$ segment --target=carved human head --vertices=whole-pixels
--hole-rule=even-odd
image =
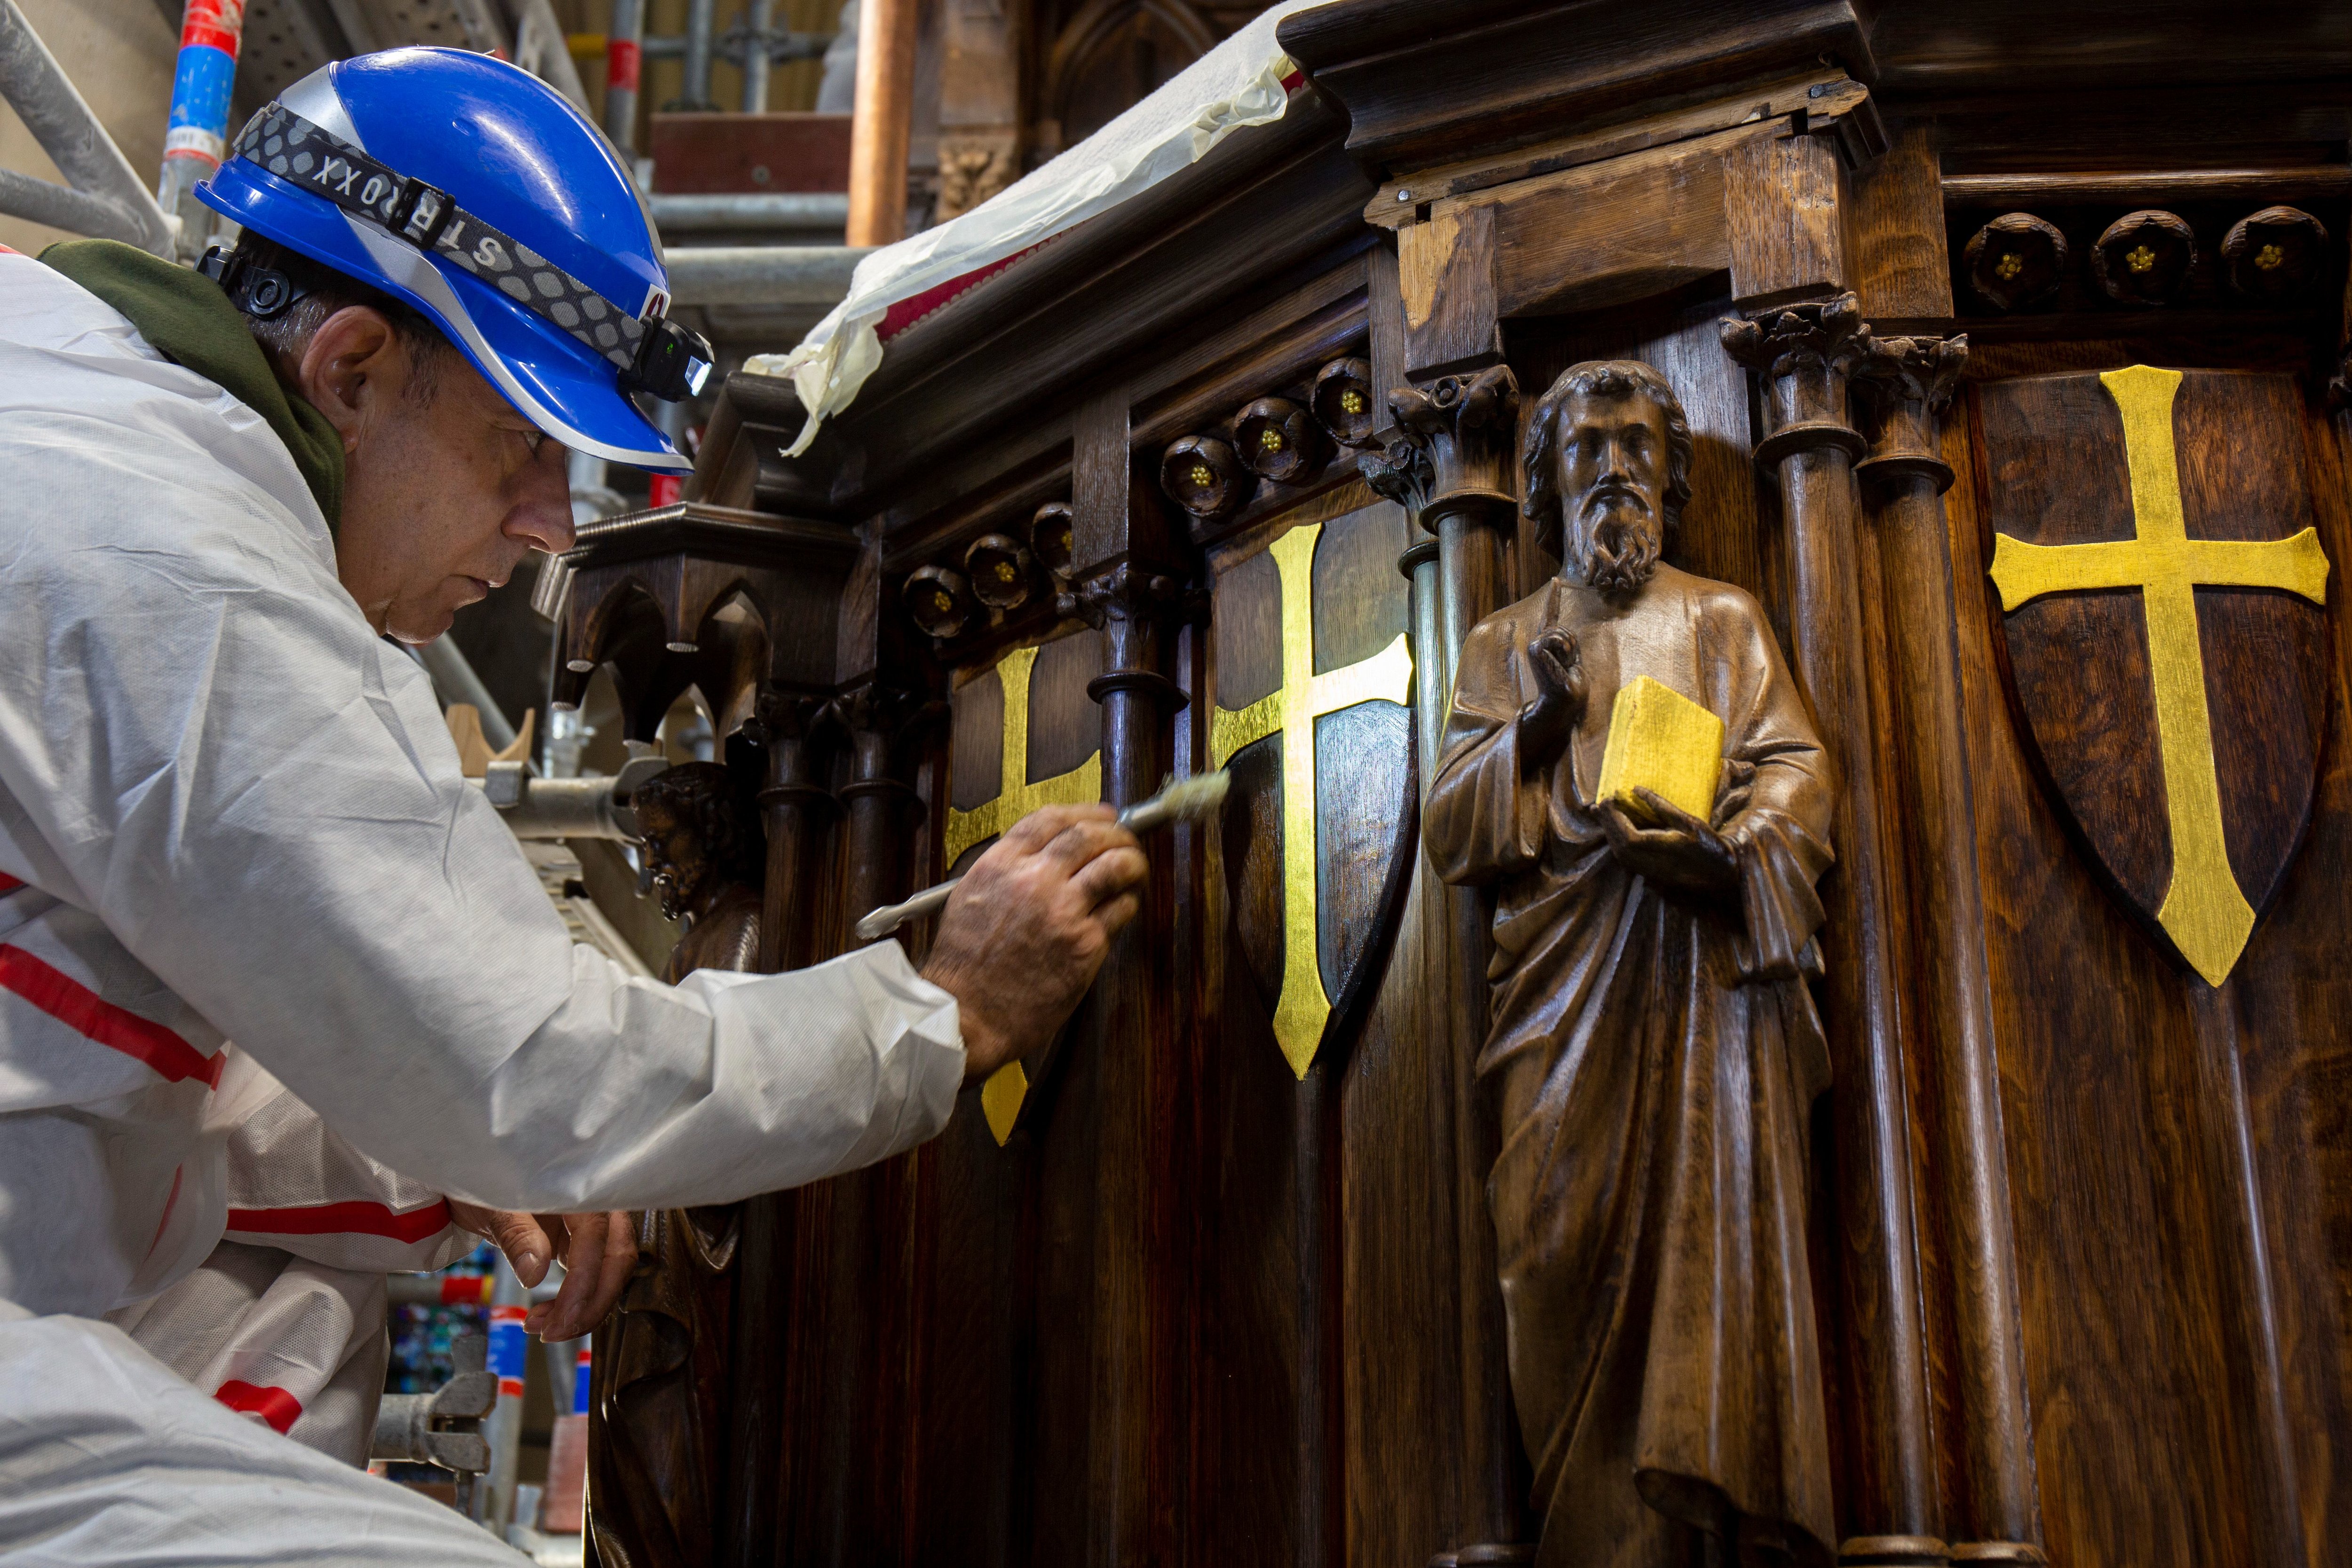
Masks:
[[[1526,514],[1558,531],[1565,575],[1612,595],[1634,594],[1655,570],[1667,531],[1689,499],[1693,440],[1680,401],[1659,372],[1637,361],[1591,361],[1572,365],[1555,381],[1537,406],[1525,443]]]
[[[636,789],[630,801],[643,841],[642,852],[666,918],[675,920],[692,911],[727,882],[757,885],[761,879],[760,837],[746,812],[729,768],[713,763],[688,763],[669,769]]]

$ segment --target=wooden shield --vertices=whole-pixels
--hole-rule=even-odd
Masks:
[[[1271,1016],[1276,1044],[1302,1079],[1324,1042],[1348,1025],[1386,947],[1415,825],[1408,587],[1396,564],[1409,541],[1403,510],[1353,482],[1290,513],[1218,565],[1213,595],[1214,658],[1211,760],[1231,767],[1234,784],[1223,816],[1223,861],[1236,943]]]
[[[2327,563],[2312,526],[2300,392],[2284,375],[2130,368],[1988,384],[1975,393],[1990,556],[2011,694],[2038,768],[2089,858],[2119,897],[2211,985],[2227,978],[2260,912],[2276,893],[2310,816],[2326,721]]]

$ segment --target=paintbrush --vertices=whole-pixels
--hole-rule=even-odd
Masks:
[[[1230,773],[1223,770],[1167,784],[1155,795],[1120,811],[1117,823],[1139,836],[1177,822],[1200,818],[1214,814],[1225,797],[1230,784]],[[874,941],[893,931],[906,922],[935,913],[943,907],[962,879],[960,875],[932,887],[904,902],[875,909],[857,922],[854,931],[859,941]]]

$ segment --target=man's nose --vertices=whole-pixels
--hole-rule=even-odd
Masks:
[[[505,529],[509,535],[525,541],[538,550],[558,554],[571,548],[576,541],[566,467],[560,459],[552,463],[534,463],[530,468],[528,489],[509,513]]]

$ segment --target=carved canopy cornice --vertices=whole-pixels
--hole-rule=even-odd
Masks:
[[[1704,0],[1670,6],[1594,0],[1340,0],[1286,18],[1277,34],[1282,46],[1350,116],[1347,150],[1366,161],[1401,167],[1465,156],[1475,144],[1496,145],[1622,114],[1629,105],[1837,58],[1851,75],[1866,82],[1875,75],[1864,22],[1852,0]]]

